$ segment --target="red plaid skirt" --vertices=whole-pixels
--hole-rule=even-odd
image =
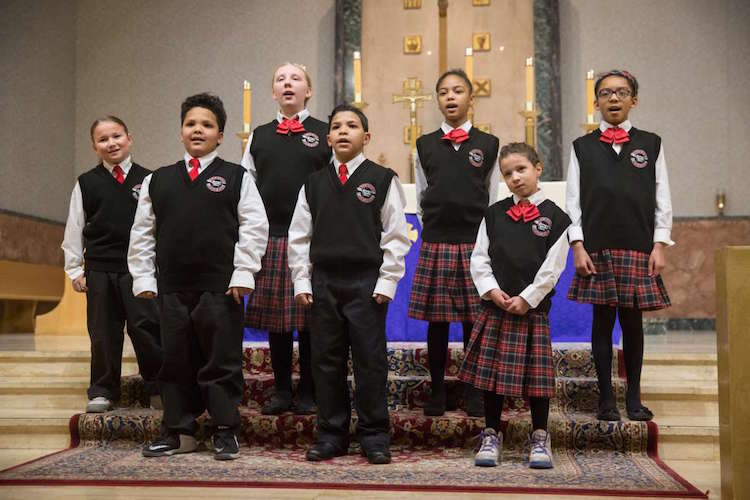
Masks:
[[[474,321],[477,316],[480,303],[480,298],[471,278],[470,269],[470,260],[474,245],[473,243],[444,243],[422,242],[412,285],[408,315],[415,319],[436,322],[461,322]]]
[[[288,237],[272,237],[268,239],[267,249],[261,263],[262,267],[256,276],[255,289],[249,298],[245,316],[245,326],[271,332],[290,332],[294,330],[309,331],[310,309],[295,306],[293,285],[287,257]]]
[[[491,391],[501,395],[520,397],[553,397],[555,393],[555,371],[552,352],[548,317],[546,313],[538,312],[530,312],[522,316],[511,314],[492,306],[485,306],[474,325],[469,342],[465,351],[465,357],[458,375],[459,379],[474,386],[480,390]]]
[[[580,302],[646,310],[654,310],[663,309],[671,305],[667,292],[660,275],[654,277],[648,276],[648,254],[634,250],[606,249],[599,252],[592,252],[590,256],[597,271],[595,275],[585,276],[575,275],[567,295],[568,299]]]

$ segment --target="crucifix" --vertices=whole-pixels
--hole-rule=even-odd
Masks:
[[[416,152],[416,139],[419,134],[419,128],[417,118],[417,109],[422,106],[423,101],[430,101],[433,95],[422,93],[422,81],[415,77],[409,77],[403,83],[403,94],[393,94],[393,104],[403,102],[409,110],[410,122],[406,130],[408,141],[410,145],[409,163],[410,167],[410,182],[413,182],[413,168]]]

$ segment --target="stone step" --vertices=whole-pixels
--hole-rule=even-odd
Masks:
[[[690,382],[694,381],[703,382],[715,382],[717,378],[717,355],[713,353],[646,353],[643,358],[642,381],[665,381],[672,382],[681,381]]]
[[[20,377],[0,377],[0,408],[19,409],[23,408],[30,409],[56,409],[77,408],[84,409],[88,400],[86,393],[89,384],[88,377],[36,377],[32,378]]]
[[[14,409],[0,408],[0,449],[19,448],[27,449],[38,448],[48,448],[61,449],[67,447],[70,442],[70,433],[69,424],[71,415],[81,411],[78,409],[36,409],[31,412],[27,409]]]
[[[711,417],[718,416],[718,385],[714,382],[681,381],[675,382],[650,382],[641,383],[641,396],[644,404],[650,408],[654,414],[666,417]]]
[[[69,377],[88,377],[90,373],[90,352],[84,351],[2,351],[0,355],[0,377],[52,377],[56,376]],[[124,354],[122,364],[122,375],[128,375],[138,373],[138,368],[134,355]]]
[[[659,434],[658,438],[659,448],[659,456],[666,460],[685,460],[718,461],[720,457],[719,432],[719,423],[718,416],[695,416],[691,417],[681,416],[676,417],[658,416],[654,419],[658,423]]]

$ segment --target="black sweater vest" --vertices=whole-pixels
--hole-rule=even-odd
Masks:
[[[250,149],[257,172],[257,186],[264,204],[269,222],[269,235],[274,236],[286,236],[296,203],[300,188],[311,173],[328,165],[331,159],[331,151],[326,142],[328,124],[309,116],[303,123],[305,129],[304,133],[283,135],[275,132],[279,121],[275,120],[255,129]]]
[[[102,163],[78,177],[78,181],[81,191],[86,224],[83,229],[85,248],[85,268],[89,270],[124,273],[128,272],[127,261],[127,254],[131,227],[134,219],[140,187],[143,180],[151,172],[137,164],[133,163],[123,184],[119,184]]]
[[[476,233],[484,213],[488,205],[489,197],[486,181],[495,163],[499,147],[499,138],[472,127],[469,132],[469,140],[462,142],[457,152],[450,141],[440,139],[445,133],[440,129],[417,139],[417,148],[421,165],[427,180],[427,186],[421,201],[423,227],[422,240],[429,242],[472,243],[476,238]]]
[[[200,291],[223,292],[227,290],[234,268],[234,247],[239,237],[239,225],[237,207],[240,197],[242,180],[245,170],[239,165],[227,162],[218,157],[191,183],[184,161],[158,169],[152,176],[149,186],[149,190],[156,221],[156,257],[159,274],[159,288],[165,293],[184,291]]]
[[[379,268],[382,263],[383,252],[380,247],[382,229],[381,212],[390,185],[395,172],[366,159],[342,186],[331,165],[310,175],[305,184],[305,192],[312,216],[313,230],[310,251],[311,262],[324,268]]]
[[[567,230],[571,222],[567,214],[550,200],[545,200],[538,205],[540,216],[531,222],[526,223],[513,221],[505,212],[514,204],[513,198],[509,197],[494,204],[487,209],[485,221],[489,243],[489,253],[493,273],[501,289],[511,296],[516,296],[532,283],[539,269],[545,260],[550,249]],[[545,312],[549,311],[553,289],[540,303],[535,310]]]
[[[580,199],[585,248],[590,253],[610,248],[636,250],[649,254],[653,247],[654,221],[656,202],[655,163],[661,147],[661,138],[652,133],[632,128],[629,132],[630,141],[624,144],[619,155],[607,144],[599,140],[602,133],[598,130],[574,140],[573,146],[580,166]]]

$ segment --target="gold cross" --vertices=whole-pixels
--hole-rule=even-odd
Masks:
[[[416,149],[416,137],[418,133],[417,108],[422,106],[423,101],[430,101],[433,95],[422,93],[422,81],[415,77],[409,77],[403,83],[403,94],[393,94],[393,104],[403,102],[409,110],[410,119],[408,127],[410,150],[409,163],[412,164]]]

